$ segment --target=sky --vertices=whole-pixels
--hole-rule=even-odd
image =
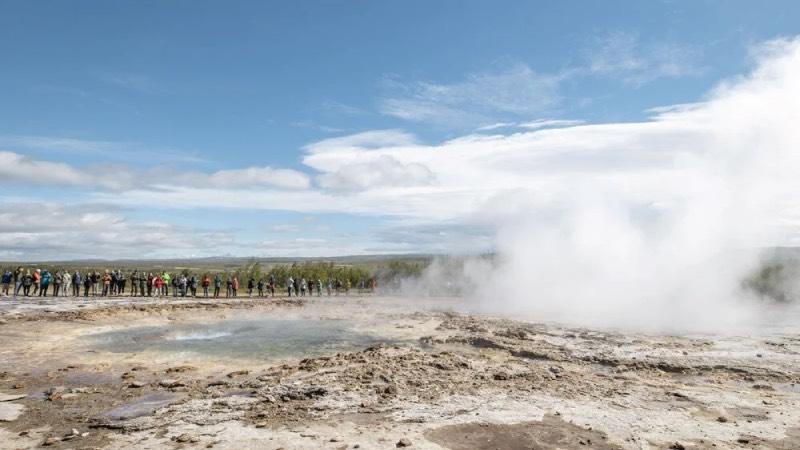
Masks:
[[[497,228],[525,211],[544,223],[559,214],[581,188],[600,186],[644,221],[685,196],[686,157],[718,153],[733,124],[742,125],[739,105],[751,105],[753,95],[770,100],[763,112],[800,102],[792,80],[800,77],[800,3],[793,1],[457,1],[134,1],[0,1],[0,260],[59,260],[79,258],[157,258],[223,256],[318,256],[397,253],[481,253],[497,248]],[[794,245],[800,236],[800,215],[789,197],[775,196],[770,245]],[[773,87],[788,95],[768,97]],[[777,137],[782,129],[761,130]]]

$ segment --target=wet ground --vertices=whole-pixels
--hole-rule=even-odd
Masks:
[[[272,361],[283,358],[319,356],[333,352],[358,350],[379,343],[400,343],[401,341],[358,331],[358,324],[347,320],[340,320],[252,318],[248,319],[224,319],[204,322],[171,324],[128,328],[94,334],[87,336],[88,344],[95,350],[119,353],[133,353],[152,351],[198,357],[216,357],[254,359]]]
[[[0,302],[0,448],[62,448],[379,449],[403,447],[425,449],[671,449],[800,448],[800,335],[787,328],[747,335],[667,335],[631,333],[519,321],[465,313],[464,303],[456,299],[339,298],[299,300],[131,301],[125,299]]]

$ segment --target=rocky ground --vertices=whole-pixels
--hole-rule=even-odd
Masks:
[[[85,302],[70,300],[45,303],[0,301],[0,448],[53,448],[380,449],[404,447],[422,449],[800,449],[800,335],[783,333],[746,336],[650,335],[515,321],[463,313],[456,299],[422,301],[385,298],[326,298],[299,300],[174,301],[160,302],[123,299]],[[347,320],[360,330],[385,338],[387,343],[310,357],[303,355],[272,360],[151,351],[113,352],[96,348],[87,336],[111,330],[228,320],[236,317],[335,320]]]

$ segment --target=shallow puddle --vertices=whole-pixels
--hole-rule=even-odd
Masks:
[[[340,351],[356,350],[380,343],[394,344],[398,342],[382,336],[359,332],[353,323],[346,321],[322,320],[286,320],[261,319],[257,320],[227,320],[213,323],[173,324],[162,326],[139,327],[90,335],[91,345],[94,349],[120,353],[135,353],[145,351],[154,351],[174,353],[194,353],[208,356],[271,360],[282,358],[317,356]]]
[[[150,415],[159,409],[176,403],[181,401],[185,396],[179,394],[164,392],[154,392],[137,398],[125,404],[116,407],[103,414],[104,418],[111,421],[120,421]]]

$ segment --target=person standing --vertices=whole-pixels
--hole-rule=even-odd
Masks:
[[[255,280],[252,276],[248,281],[248,296],[252,299],[254,288],[255,290],[256,284]]]
[[[42,297],[46,297],[47,293],[52,277],[49,271],[45,269],[44,271],[40,272],[40,280],[39,285],[40,283],[39,296]]]
[[[13,273],[8,269],[7,269],[3,272],[2,279],[2,291],[4,296],[8,296],[9,294],[9,289],[11,282],[13,278]]]
[[[270,294],[274,299],[275,294],[275,290],[276,286],[275,282],[275,278],[273,274],[271,274],[269,280],[269,288]]]
[[[20,265],[14,273],[14,282],[15,286],[14,293],[14,297],[18,296],[23,287],[23,283],[24,271]]]
[[[72,277],[72,281],[73,295],[75,297],[79,297],[80,295],[80,290],[82,286],[82,282],[83,280],[79,270],[76,270]]]
[[[239,284],[238,278],[235,276],[233,278],[233,282],[232,286],[233,290],[233,297],[237,297],[238,294]]]
[[[204,298],[208,298],[209,296],[209,287],[211,282],[210,278],[208,274],[204,274],[203,279],[202,277],[201,285],[203,288],[203,292]]]
[[[292,277],[290,275],[287,280],[287,289],[288,297],[291,297],[294,286],[294,281]]]
[[[222,282],[221,277],[219,274],[215,274],[214,283],[214,299],[219,298],[221,285]]]
[[[152,297],[153,293],[154,281],[154,277],[153,272],[149,273],[146,279],[146,283],[147,283],[146,287],[147,291],[147,297]]]
[[[53,277],[53,287],[54,285],[53,294],[54,297],[58,297],[62,286],[63,280],[62,276],[60,271],[57,271]]]
[[[162,294],[166,296],[169,294],[168,289],[168,285],[170,284],[172,280],[169,274],[165,271],[161,276],[161,280],[164,282],[162,288]]]
[[[323,287],[321,279],[317,279],[317,293],[318,297],[321,297],[322,295],[322,291]]]
[[[118,274],[118,295],[122,296],[124,294],[127,281],[123,271],[119,269]]]
[[[110,273],[110,280],[108,292],[107,295],[111,296],[115,295],[118,285],[118,274],[116,270],[112,270]],[[104,291],[105,289],[105,282],[104,284]],[[108,274],[108,271],[105,272]]]
[[[131,285],[131,290],[130,294],[132,298],[135,298],[137,294],[139,278],[138,271],[135,269],[132,273],[130,277]]]
[[[32,275],[33,277],[33,296],[37,296],[39,292],[41,283],[41,269],[36,269]]]
[[[305,278],[302,278],[300,282],[300,288],[301,296],[303,296],[303,298],[306,294],[307,286],[307,282]]]
[[[193,274],[189,280],[189,284],[191,292],[191,296],[194,298],[198,297],[196,296],[197,292],[198,284],[197,276]]]
[[[110,293],[112,277],[108,270],[107,268],[102,278],[102,292],[101,296],[105,297],[110,295]]]
[[[161,276],[157,275],[153,277],[153,289],[154,295],[156,298],[160,297],[166,283],[165,282]]]
[[[93,281],[94,275],[96,273],[91,273],[91,275],[88,271],[84,279],[84,298],[88,298],[90,290],[90,288],[93,292],[96,291],[95,286],[94,279]]]
[[[147,290],[147,294],[149,297],[149,293],[150,289],[148,285],[149,280],[146,273],[142,272],[139,276],[138,281],[139,279],[139,295],[144,297]]]
[[[233,295],[233,281],[231,276],[228,276],[226,282],[226,298],[231,298]]]
[[[34,280],[33,276],[30,271],[31,270],[26,270],[26,272],[24,276],[23,277],[23,283],[22,281],[24,297],[28,297],[30,295],[31,287],[33,284]]]
[[[187,291],[188,281],[186,276],[182,274],[180,277],[178,284],[179,284],[180,291],[180,295],[181,297],[185,297],[187,293]]]
[[[97,295],[98,290],[98,286],[100,282],[100,278],[101,278],[99,273],[96,269],[93,273],[92,271],[91,280],[91,293],[93,297],[96,297]]]
[[[62,276],[62,296],[66,297],[70,295],[71,289],[71,283],[72,277],[68,270],[65,270]]]
[[[264,284],[265,286],[264,280],[260,279],[259,279],[257,283],[258,296],[260,297],[264,297]]]

